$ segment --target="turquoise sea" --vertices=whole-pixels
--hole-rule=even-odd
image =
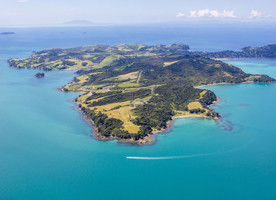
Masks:
[[[177,34],[172,27],[166,30],[159,27],[129,27],[113,28],[104,27],[99,28],[77,28],[73,29],[62,28],[15,29],[16,35],[0,36],[0,200],[29,200],[94,199],[98,200],[121,199],[148,199],[229,200],[272,200],[276,199],[276,125],[275,121],[276,83],[266,84],[259,83],[232,85],[221,85],[206,87],[220,96],[220,102],[213,107],[224,117],[218,122],[206,119],[179,119],[174,121],[173,128],[169,132],[157,135],[154,145],[136,146],[122,144],[112,141],[105,142],[93,139],[89,123],[83,119],[71,101],[78,93],[63,93],[55,89],[72,80],[74,71],[48,72],[44,79],[37,79],[33,76],[38,70],[20,70],[9,68],[5,60],[11,57],[29,57],[32,51],[54,47],[68,47],[101,43],[112,44],[141,42],[148,44],[181,42],[193,44],[192,48],[204,50],[207,45],[211,49],[239,49],[242,45],[276,43],[271,34],[276,32],[273,28],[268,35],[266,29],[247,35],[246,31],[240,36],[247,39],[240,43],[236,33],[224,36],[228,29],[224,29],[213,37],[207,37],[199,43],[197,39],[198,28],[187,29],[176,27]],[[248,73],[268,74],[276,79],[276,60],[231,60],[227,62],[241,68]],[[142,157],[148,159],[126,159],[130,157]],[[264,35],[263,40],[256,40],[260,35]],[[212,31],[207,31],[208,35],[212,35]]]

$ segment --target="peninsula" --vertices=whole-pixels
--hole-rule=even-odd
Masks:
[[[241,69],[212,58],[239,58],[243,57],[258,58],[276,58],[276,44],[258,48],[248,47],[239,52],[228,51],[218,52],[197,52],[189,51],[189,45],[181,44],[148,46],[141,44],[124,44],[114,46],[100,45],[63,49],[52,49],[34,52],[31,58],[25,59],[19,59],[13,58],[8,61],[10,66],[20,69],[25,68],[30,68],[46,70],[78,70],[72,82],[64,86],[62,90],[66,92],[72,91],[81,93],[75,101],[81,110],[94,126],[94,136],[101,140],[116,139],[121,141],[142,144],[151,142],[150,138],[153,134],[166,129],[169,121],[175,117],[186,116],[197,116],[216,119],[220,117],[218,113],[214,112],[209,106],[218,99],[212,91],[198,88],[198,86],[212,84],[258,82],[276,82],[273,78],[266,75],[254,75],[245,73]]]

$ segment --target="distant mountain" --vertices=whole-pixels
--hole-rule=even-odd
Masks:
[[[68,26],[89,26],[94,25],[94,23],[90,21],[86,20],[71,20],[73,21],[64,22],[63,25]]]

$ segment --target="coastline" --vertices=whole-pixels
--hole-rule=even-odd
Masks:
[[[113,136],[107,137],[100,135],[97,128],[92,120],[81,110],[79,106],[80,104],[77,102],[73,100],[72,100],[75,104],[75,109],[79,111],[82,115],[84,119],[88,121],[89,123],[93,128],[91,131],[92,133],[92,137],[98,140],[103,141],[116,140],[120,143],[127,143],[131,144],[140,145],[152,144],[156,141],[153,138],[153,136],[160,133],[164,133],[169,132],[172,127],[173,129],[173,123],[176,119],[187,118],[196,118],[207,119],[218,120],[221,118],[219,117],[213,118],[213,117],[201,115],[185,115],[172,117],[172,119],[166,122],[167,126],[165,129],[157,130],[153,131],[152,134],[148,135],[142,139],[136,140],[132,139],[123,139],[116,137]],[[212,106],[220,102],[220,98],[218,97],[217,96],[217,100],[213,102],[210,106]]]
[[[153,131],[152,134],[148,135],[142,139],[137,140],[131,139],[123,139],[112,136],[108,137],[103,136],[99,134],[98,130],[93,121],[89,118],[76,106],[76,109],[82,113],[83,118],[89,122],[89,124],[94,128],[91,130],[92,134],[93,138],[94,138],[101,141],[118,140],[118,142],[123,143],[127,143],[141,145],[149,144],[153,144],[155,141],[153,138],[153,136],[160,133],[164,133],[169,132],[170,129],[173,128],[173,123],[176,119],[187,118],[196,118],[209,119],[218,120],[221,118],[214,118],[201,115],[186,115],[174,117],[170,120],[167,122],[167,128],[159,130]]]
[[[150,135],[148,135],[142,139],[137,140],[131,139],[123,139],[116,137],[113,136],[107,137],[100,135],[93,121],[89,118],[86,115],[79,107],[79,103],[76,101],[74,101],[76,105],[76,109],[81,112],[84,119],[88,120],[88,121],[93,128],[91,131],[92,131],[93,138],[94,138],[101,141],[118,140],[119,143],[127,143],[131,144],[140,145],[152,144],[156,141],[152,137],[156,134],[168,132],[173,127],[172,123],[173,125],[174,120],[184,118],[196,118],[207,119],[218,120],[222,117],[215,117],[200,115],[185,115],[172,117],[172,119],[168,121],[167,122],[167,126],[165,129],[157,130],[153,131]],[[200,88],[209,86],[220,85],[229,85],[244,84],[255,83],[252,81],[245,81],[247,82],[237,83],[217,83],[202,85],[194,87],[196,88]],[[220,102],[220,98],[217,95],[217,100],[215,101],[210,105],[207,107],[213,106],[218,103]],[[63,88],[58,88],[59,90],[65,92],[61,89]]]
[[[157,130],[152,132],[152,134],[147,136],[143,139],[138,140],[137,143],[139,145],[152,144],[156,141],[153,138],[153,136],[157,134],[169,132],[173,127],[173,122],[177,119],[187,118],[191,118],[206,119],[218,120],[221,118],[214,118],[206,116],[200,115],[184,115],[182,116],[172,117],[172,120],[169,120],[167,123],[167,128],[165,129]]]
[[[191,118],[208,119],[214,120],[218,120],[222,117],[216,117],[214,118],[210,116],[198,115],[193,115],[189,114],[191,115],[185,115],[172,117],[172,119],[167,122],[167,128],[165,129],[153,131],[151,135],[150,136],[149,134],[150,138],[154,135],[156,134],[168,132],[172,127],[173,129],[173,123],[176,119]],[[207,107],[211,106],[215,106],[214,105],[220,102],[220,98],[218,96],[216,101],[215,101],[210,105]],[[154,142],[153,140],[152,142]]]
[[[155,134],[168,132],[173,126],[172,123],[173,125],[174,120],[184,118],[196,118],[207,119],[218,120],[222,117],[214,117],[202,115],[191,115],[193,114],[172,117],[172,119],[168,121],[167,122],[167,126],[165,129],[157,130],[153,131],[153,132],[142,139],[136,140],[132,139],[134,138],[128,139],[123,139],[116,137],[112,136],[108,137],[103,136],[98,132],[97,128],[92,120],[88,117],[87,117],[85,113],[80,109],[79,104],[77,101],[73,101],[76,103],[76,109],[82,113],[84,119],[88,120],[88,121],[93,128],[91,131],[92,131],[93,138],[94,138],[101,141],[116,140],[120,143],[126,143],[138,145],[152,144],[156,141],[152,138]],[[238,83],[217,83],[195,86],[195,88],[200,88],[209,86],[220,85],[229,85],[244,84],[255,83],[252,81],[244,81],[246,82]],[[207,107],[212,106],[213,106],[221,101],[218,95],[216,101],[212,102],[213,103]],[[62,88],[56,88],[59,90],[65,92]]]

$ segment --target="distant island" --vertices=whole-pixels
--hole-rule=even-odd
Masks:
[[[66,22],[65,22],[61,25],[68,26],[87,26],[96,25],[92,22],[87,20],[74,20]]]
[[[198,52],[198,55],[206,57],[215,58],[220,58],[218,59],[225,58],[276,58],[276,45],[274,44],[272,45],[268,45],[261,47],[245,47],[241,49],[242,50],[237,52],[235,51],[229,51],[231,50],[216,52]]]
[[[8,35],[15,34],[15,32],[0,32],[0,35]]]
[[[215,59],[222,58],[276,58],[276,45],[270,45],[262,47],[244,47],[241,52],[228,51],[216,52],[209,52],[189,51],[189,46],[184,44],[163,45],[149,46],[141,44],[124,44],[115,46],[101,45],[63,49],[52,49],[35,52],[30,59],[19,59],[13,58],[8,61],[10,66],[20,69],[25,68],[30,68],[46,70],[78,70],[73,81],[61,89],[66,92],[73,91],[82,93],[75,101],[81,110],[94,126],[94,134],[96,138],[103,140],[116,139],[121,141],[142,144],[152,142],[151,137],[154,133],[166,130],[171,120],[178,117],[201,117],[215,119],[220,119],[220,114],[212,110],[209,106],[217,101],[217,97],[212,91],[198,88],[199,86],[213,84],[232,84],[254,82],[276,82],[273,78],[266,75],[258,75],[247,74],[238,68]]]

